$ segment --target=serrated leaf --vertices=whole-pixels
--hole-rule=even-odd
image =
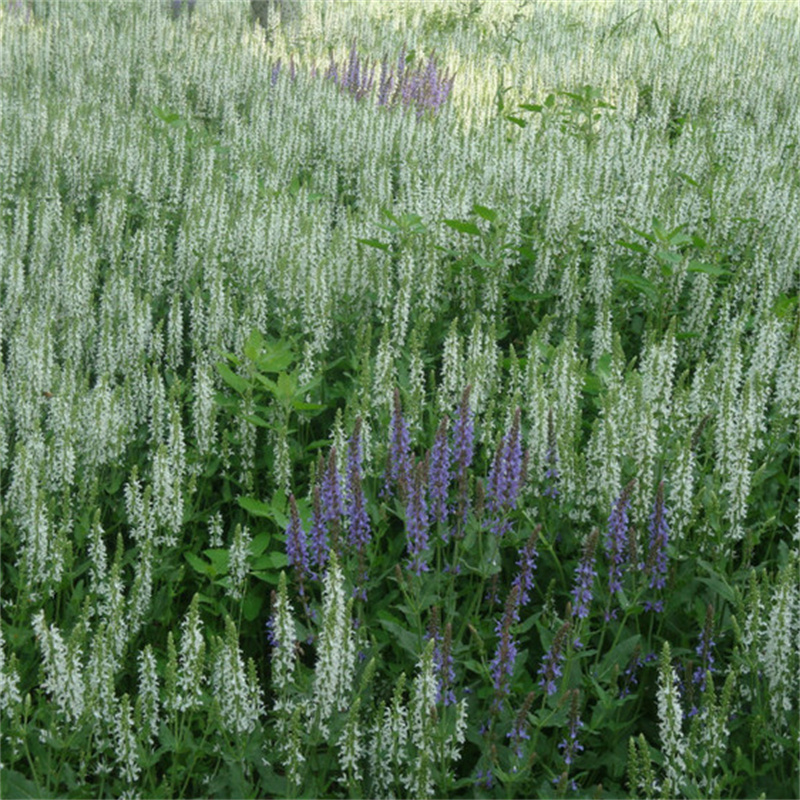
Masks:
[[[243,351],[246,357],[252,361],[256,361],[261,352],[263,345],[263,337],[258,329],[253,329],[250,334],[244,346]]]
[[[655,304],[658,300],[658,293],[654,284],[650,281],[642,276],[629,273],[620,273],[619,280],[623,283],[633,288],[646,295]]]
[[[264,606],[264,596],[255,591],[249,591],[244,599],[242,608],[243,615],[247,621],[251,622],[256,619]]]
[[[252,498],[246,497],[239,497],[237,500],[238,504],[244,509],[255,516],[262,517],[274,520],[276,513],[272,506]]]
[[[239,394],[244,394],[247,390],[249,386],[249,382],[245,379],[235,373],[224,362],[217,362],[216,367],[218,372],[224,381]]]
[[[46,792],[20,773],[14,770],[4,767],[0,772],[0,797],[12,800],[21,800],[24,798],[48,798],[52,796]]]
[[[498,215],[496,211],[480,204],[474,204],[471,212],[490,222],[494,222],[496,220]]]
[[[250,551],[252,556],[256,557],[261,555],[265,551],[269,544],[272,536],[267,532],[263,532],[254,536],[250,544]]]
[[[471,222],[449,219],[444,219],[444,223],[456,231],[470,235],[480,236],[481,232],[477,225]]]
[[[688,272],[702,273],[714,276],[721,276],[729,274],[728,270],[725,269],[716,265],[707,264],[703,262],[691,260],[687,268]]]
[[[214,571],[212,565],[194,553],[188,551],[183,554],[185,559],[199,574],[210,576],[213,576]]]
[[[356,240],[356,241],[367,246],[375,248],[386,252],[390,252],[390,246],[387,244],[375,239],[360,238]]]
[[[245,420],[258,427],[268,428],[272,428],[274,426],[272,424],[260,417],[253,414],[243,416]]]

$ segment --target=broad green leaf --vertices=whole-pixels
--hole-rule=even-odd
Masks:
[[[477,225],[474,223],[466,221],[462,221],[451,219],[444,219],[444,223],[456,231],[470,235],[480,236],[481,232]]]
[[[390,252],[390,245],[387,244],[375,239],[371,239],[359,238],[357,242],[386,252]]]
[[[255,516],[262,517],[274,520],[276,512],[272,506],[252,498],[246,497],[240,497],[236,500],[242,508]]]
[[[23,775],[17,771],[4,767],[0,772],[0,796],[9,800],[21,800],[24,798],[49,798],[51,795],[39,787]]]
[[[716,265],[707,264],[696,260],[691,260],[687,268],[688,272],[702,273],[714,276],[721,276],[729,274],[728,270],[725,269]]]
[[[619,273],[619,280],[622,282],[646,295],[654,303],[658,302],[658,293],[654,284],[650,281],[642,276],[629,273]]]
[[[268,546],[271,539],[270,533],[266,532],[262,532],[254,536],[250,544],[250,552],[254,557],[259,556],[265,551]]]
[[[204,555],[209,558],[217,575],[222,575],[228,573],[229,555],[230,555],[228,549],[214,548],[204,550]]]
[[[252,414],[250,415],[245,415],[244,419],[248,421],[252,424],[258,427],[268,428],[272,428],[273,425],[257,415]]]
[[[244,346],[243,351],[246,357],[252,361],[256,361],[261,352],[263,345],[263,337],[258,329],[253,329],[250,334],[247,341]]]
[[[188,551],[184,553],[184,557],[189,564],[198,572],[201,574],[213,577],[215,573],[212,565],[194,553]]]
[[[472,208],[472,212],[477,215],[490,222],[494,222],[497,218],[497,212],[487,207],[475,203]]]
[[[378,621],[382,627],[391,633],[397,642],[405,650],[416,658],[419,654],[419,646],[418,637],[403,626],[397,618],[393,616],[387,611],[382,609],[378,611]]]
[[[250,384],[247,380],[236,374],[224,363],[218,362],[216,366],[218,372],[224,381],[239,394],[244,394],[247,390]]]

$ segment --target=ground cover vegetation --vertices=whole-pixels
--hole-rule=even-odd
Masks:
[[[0,787],[3,797],[512,797],[792,797],[798,789],[800,635],[800,156],[800,11],[781,2],[295,2],[255,20],[248,2],[35,2],[0,7],[0,491],[2,502],[2,626],[0,630]]]

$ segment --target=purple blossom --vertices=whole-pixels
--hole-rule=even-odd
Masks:
[[[432,516],[440,523],[446,522],[448,511],[448,494],[451,475],[451,452],[447,436],[448,418],[444,417],[439,426],[429,458],[428,487]]]
[[[578,742],[578,730],[583,727],[583,723],[580,719],[579,714],[579,690],[576,689],[572,691],[572,699],[569,718],[569,728],[567,736],[558,746],[564,755],[564,761],[567,766],[571,765],[575,755],[579,752],[584,750],[583,745]]]
[[[529,726],[527,718],[535,696],[535,692],[529,692],[507,735],[511,742],[517,759],[521,759],[523,755],[522,748],[522,740],[530,740]]]
[[[555,498],[559,495],[558,482],[560,477],[560,473],[557,465],[559,460],[556,435],[552,409],[548,410],[548,448],[545,457],[546,470],[544,475],[545,487],[543,494],[546,497]]]
[[[417,575],[429,570],[429,566],[423,559],[423,554],[428,546],[429,522],[427,504],[425,498],[425,462],[420,462],[414,472],[414,477],[406,508],[406,529],[409,557],[408,568]]]
[[[312,521],[309,535],[311,550],[312,562],[318,569],[320,575],[327,562],[330,548],[329,546],[327,526],[324,517],[324,513],[322,509],[321,492],[319,484],[316,484],[313,491],[313,500]]]
[[[388,105],[393,86],[393,74],[389,66],[387,58],[384,58],[381,63],[381,70],[379,78],[378,98],[377,101],[378,106],[384,106]]]
[[[575,583],[572,593],[574,603],[572,615],[582,619],[586,618],[589,613],[589,608],[592,598],[593,581],[597,574],[595,567],[596,546],[599,535],[598,529],[594,529],[586,541],[581,559],[575,571]]]
[[[499,443],[487,481],[487,507],[490,512],[490,530],[500,537],[510,529],[510,522],[502,518],[506,513],[516,507],[517,499],[523,478],[523,462],[520,431],[520,409],[516,408],[511,428]]]
[[[356,420],[353,432],[348,444],[347,465],[347,514],[349,521],[349,544],[357,551],[359,558],[359,566],[362,580],[366,578],[365,553],[366,547],[371,538],[371,525],[366,509],[364,493],[363,494],[361,465],[362,461],[361,446],[361,417]]]
[[[550,649],[545,655],[537,674],[542,677],[538,685],[545,689],[548,697],[557,691],[556,679],[562,676],[561,662],[564,658],[563,647],[571,626],[571,620],[567,620],[563,624],[554,638]]]
[[[520,606],[526,605],[530,600],[530,591],[533,587],[533,573],[536,568],[536,559],[538,555],[536,545],[541,527],[541,525],[537,525],[526,543],[519,553],[519,557],[516,564],[519,570],[514,580],[512,585],[518,588],[519,592],[518,598]]]
[[[293,493],[289,498],[290,512],[290,518],[286,533],[287,560],[290,566],[294,567],[300,582],[300,593],[304,594],[304,580],[310,573],[307,549],[306,534],[301,521]]]
[[[320,486],[322,519],[326,526],[331,538],[331,545],[337,550],[338,538],[341,525],[341,518],[343,514],[343,504],[337,464],[337,455],[335,447],[331,447],[329,454],[326,467],[322,470]]]
[[[383,493],[391,496],[394,485],[398,488],[400,498],[405,501],[407,497],[411,472],[410,438],[407,424],[402,413],[399,390],[395,388],[393,411],[390,426],[390,444],[385,473],[385,479]]]
[[[622,588],[621,578],[622,574],[621,569],[629,546],[628,539],[629,518],[628,513],[635,484],[635,479],[628,483],[615,503],[608,521],[608,531],[605,540],[605,550],[608,555],[610,564],[609,573],[609,590],[611,594],[621,592]]]
[[[707,607],[706,614],[705,625],[699,636],[699,642],[696,648],[696,653],[700,659],[700,663],[693,673],[693,682],[699,686],[701,692],[705,690],[706,682],[706,676],[708,672],[714,672],[714,658],[713,649],[716,644],[713,638],[713,622],[714,612],[713,605],[709,603]]]
[[[469,396],[472,388],[468,385],[464,390],[453,428],[453,456],[455,460],[458,489],[458,523],[462,528],[466,523],[470,505],[468,490],[468,471],[474,457],[474,428],[473,415],[469,405]]]
[[[658,486],[656,497],[651,514],[648,529],[650,534],[648,556],[645,572],[650,576],[650,588],[663,589],[666,584],[666,577],[668,564],[666,548],[668,543],[669,531],[667,520],[668,511],[665,506],[664,493],[664,484],[662,480]]]
[[[641,646],[637,644],[631,657],[623,673],[623,685],[618,696],[622,698],[626,697],[630,694],[632,685],[638,685],[638,671],[644,664],[641,655]]]
[[[281,68],[282,63],[280,57],[273,65],[271,72],[270,80],[270,84],[273,88],[277,83]]]
[[[434,667],[437,680],[437,702],[443,703],[444,706],[455,705],[456,697],[453,688],[455,677],[455,671],[452,653],[452,625],[447,623],[443,636],[439,627],[439,612],[437,607],[433,607],[431,621],[426,639],[435,641],[433,656]]]
[[[519,588],[513,586],[507,598],[503,618],[496,623],[495,632],[499,638],[496,650],[490,666],[495,695],[492,706],[493,712],[499,713],[502,709],[505,698],[509,692],[509,683],[513,673],[518,650],[511,631],[512,625],[516,622]]]
[[[270,646],[274,648],[280,647],[281,643],[276,631],[276,620],[277,594],[274,588],[271,593],[271,612],[266,623],[267,639]]]
[[[494,776],[491,769],[478,770],[475,775],[475,782],[477,787],[489,790],[494,787]]]

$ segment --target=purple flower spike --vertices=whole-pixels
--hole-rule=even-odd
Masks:
[[[336,449],[332,446],[328,458],[327,465],[323,472],[321,480],[321,508],[322,518],[331,536],[331,544],[335,550],[338,546],[338,538],[341,526],[341,518],[343,514],[343,502],[340,488]]]
[[[522,740],[530,740],[529,726],[527,718],[535,696],[535,692],[529,692],[507,736],[511,740],[517,760],[523,757],[522,747]]]
[[[493,713],[499,713],[502,709],[505,699],[509,693],[509,685],[513,672],[518,650],[511,629],[516,620],[519,597],[519,587],[512,587],[506,602],[503,618],[497,622],[495,631],[499,638],[496,650],[490,666],[495,694],[492,706]]]
[[[667,522],[668,511],[665,506],[664,491],[664,482],[660,481],[658,488],[655,501],[648,528],[650,534],[648,555],[648,559],[645,568],[646,574],[650,576],[650,588],[663,589],[666,584],[666,577],[668,567],[666,550],[669,536],[669,526]]]
[[[628,513],[636,482],[635,479],[629,482],[614,505],[608,521],[608,530],[605,542],[605,549],[610,561],[608,588],[610,594],[621,592],[622,587],[621,579],[622,575],[621,568],[629,548],[628,535],[629,520]]]
[[[470,505],[468,490],[468,471],[474,457],[474,428],[473,415],[469,405],[469,397],[471,388],[468,384],[463,393],[457,416],[454,423],[453,436],[453,456],[455,460],[458,489],[458,525],[462,527],[466,524]]]
[[[541,676],[539,684],[546,692],[549,697],[557,691],[556,679],[562,676],[561,662],[564,658],[563,648],[571,626],[571,622],[568,618],[563,624],[554,638],[550,649],[545,655],[537,674]]]
[[[572,593],[574,604],[572,614],[582,619],[587,617],[589,613],[589,608],[592,598],[593,581],[597,574],[595,567],[596,546],[599,535],[599,530],[595,529],[586,541],[582,557],[575,571],[575,585]]]
[[[580,719],[579,714],[579,702],[580,694],[578,689],[572,690],[572,699],[569,718],[569,728],[567,736],[558,746],[564,755],[564,762],[569,767],[572,763],[575,755],[579,752],[585,749],[578,741],[578,730],[583,727],[583,723]]]
[[[301,522],[294,495],[292,494],[289,499],[290,509],[290,518],[286,533],[287,560],[290,566],[294,567],[301,585],[301,594],[303,594],[304,579],[310,574],[307,549],[306,534]]]
[[[536,545],[541,527],[541,525],[537,525],[523,548],[520,552],[516,565],[519,569],[512,585],[519,589],[519,606],[526,605],[530,600],[530,595],[529,593],[533,586],[533,573],[536,568],[536,559],[538,555]]]
[[[556,435],[552,409],[548,410],[548,447],[545,458],[546,468],[544,479],[546,484],[543,493],[544,496],[554,498],[558,497],[559,493],[558,484],[560,473],[557,466],[559,460]]]
[[[714,672],[714,660],[713,649],[716,644],[713,638],[713,624],[714,612],[713,605],[709,603],[707,607],[706,614],[705,625],[699,636],[699,642],[696,648],[696,653],[700,659],[700,664],[693,673],[693,682],[699,686],[701,692],[705,690],[707,672]]]
[[[524,473],[520,431],[520,409],[517,407],[510,429],[498,446],[488,478],[487,487],[487,507],[490,512],[490,529],[500,537],[510,529],[510,523],[503,518],[506,513],[515,508]]]
[[[309,534],[313,564],[317,567],[317,574],[321,575],[328,560],[329,552],[328,532],[323,513],[320,486],[316,485],[313,491],[313,501],[312,524]]]
[[[282,63],[279,57],[275,63],[274,63],[271,71],[270,82],[271,86],[274,87],[278,80],[281,68]]]
[[[432,514],[439,523],[445,523],[448,513],[448,505],[447,501],[451,474],[450,470],[451,462],[451,453],[447,436],[448,418],[444,417],[438,428],[433,447],[430,452],[428,481],[429,485],[429,492]]]
[[[416,466],[412,487],[406,507],[406,529],[408,544],[409,561],[408,568],[417,575],[429,570],[429,566],[423,559],[423,555],[428,546],[429,522],[427,504],[425,498],[425,462],[421,462]]]
[[[349,519],[349,544],[362,556],[371,536],[371,526],[366,510],[362,484],[361,464],[362,460],[361,449],[361,417],[356,420],[352,436],[348,445],[347,470],[347,515]]]
[[[411,472],[410,438],[407,424],[402,412],[399,390],[395,388],[393,410],[390,428],[390,444],[385,473],[385,480],[383,492],[388,495],[392,495],[393,487],[397,486],[400,499],[405,501],[408,495]]]

